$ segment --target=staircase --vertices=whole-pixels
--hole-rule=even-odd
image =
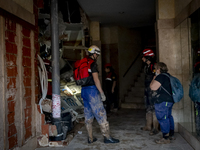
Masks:
[[[125,96],[125,101],[121,104],[121,108],[125,108],[138,109],[145,109],[144,98],[144,89],[145,89],[144,85],[145,75],[144,73],[140,73],[140,74],[135,82],[135,84],[128,90],[126,95]]]

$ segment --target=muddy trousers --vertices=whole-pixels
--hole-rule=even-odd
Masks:
[[[172,111],[173,103],[169,102],[161,102],[163,103],[155,104],[155,110],[156,116],[160,125],[161,129],[161,132],[163,133],[163,137],[164,136],[169,133],[172,132],[174,133],[174,120],[172,115]]]
[[[158,132],[158,128],[159,124],[156,117],[155,112],[154,104],[151,99],[150,96],[149,91],[151,91],[149,87],[146,87],[145,90],[144,97],[146,112],[146,123],[145,127],[140,128],[145,131],[151,131],[150,134],[151,135],[157,134]],[[153,125],[153,129],[152,127]]]
[[[82,87],[81,95],[83,99],[84,104],[84,108],[85,122],[86,128],[88,132],[89,139],[92,143],[93,139],[92,130],[92,125],[94,118],[95,117],[97,121],[100,126],[101,131],[104,137],[105,137],[109,138],[110,136],[109,129],[109,125],[107,121],[107,117],[106,112],[103,106],[103,104],[100,97],[100,94],[96,86],[88,86],[86,87]]]

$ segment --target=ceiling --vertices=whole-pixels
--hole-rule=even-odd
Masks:
[[[155,0],[77,0],[79,4],[88,16],[89,17],[91,21],[98,21],[103,25],[107,26],[108,25],[113,25],[122,26],[130,28],[155,25],[156,17]]]

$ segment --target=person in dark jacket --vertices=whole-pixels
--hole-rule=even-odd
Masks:
[[[174,120],[172,114],[172,109],[174,102],[173,97],[168,93],[172,94],[172,91],[169,77],[164,74],[165,73],[169,75],[171,75],[167,73],[168,71],[168,69],[166,64],[162,62],[158,62],[160,63],[155,64],[156,74],[153,79],[150,85],[151,90],[155,91],[154,96],[155,94],[155,113],[157,118],[160,125],[161,131],[163,135],[162,139],[156,140],[156,143],[161,144],[165,144],[170,143],[170,140],[174,140]]]
[[[146,124],[145,126],[141,128],[141,130],[148,131],[150,131],[149,135],[154,135],[158,133],[160,131],[158,130],[159,124],[155,114],[154,103],[151,98],[152,97],[151,94],[152,93],[150,87],[149,88],[151,81],[152,81],[155,74],[155,70],[154,65],[155,65],[154,60],[154,52],[150,49],[144,49],[143,51],[143,55],[142,59],[145,64],[144,70],[145,76],[145,91],[144,95],[146,111]],[[153,129],[152,127],[153,125]]]
[[[113,68],[112,67],[110,63],[106,63],[108,64],[105,64],[105,68],[106,76],[104,83],[105,81],[105,87],[106,103],[106,109],[107,113],[110,113],[112,105],[114,104],[114,110],[117,111],[118,107],[117,95],[116,90],[116,86],[117,78]]]

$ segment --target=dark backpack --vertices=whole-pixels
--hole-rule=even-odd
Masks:
[[[88,82],[89,77],[88,79],[89,75],[90,76],[88,71],[90,71],[91,70],[90,65],[95,61],[91,59],[90,59],[87,57],[84,58],[75,62],[75,66],[74,64],[75,68],[73,72],[74,76],[74,80],[75,79],[77,85],[86,85]]]
[[[162,74],[167,75],[165,76],[169,77],[172,91],[172,95],[163,87],[161,85],[161,89],[162,87],[168,94],[172,96],[175,103],[178,102],[183,98],[184,94],[183,87],[180,81],[176,77],[169,75],[165,73]]]
[[[198,75],[195,75],[190,85],[189,92],[189,96],[193,102],[200,102],[200,74],[196,74]]]

